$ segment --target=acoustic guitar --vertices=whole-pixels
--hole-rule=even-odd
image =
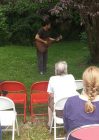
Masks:
[[[47,41],[47,44],[44,43],[40,41],[36,40],[35,39],[36,46],[39,51],[43,53],[44,52],[47,50],[51,43],[55,42],[56,41],[57,42],[61,40],[62,39],[62,35],[61,35],[54,40],[50,40],[50,38],[48,38],[44,41]]]

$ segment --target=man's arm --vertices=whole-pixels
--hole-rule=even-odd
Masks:
[[[62,39],[62,35],[61,35],[56,38],[49,37],[49,38],[52,42],[56,41],[57,42],[61,40]]]
[[[39,34],[36,34],[35,39],[45,44],[47,44],[47,41],[46,41],[41,38],[40,38]]]
[[[50,37],[48,38],[52,41],[56,41],[56,39]]]

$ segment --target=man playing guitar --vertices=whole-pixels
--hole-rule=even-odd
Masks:
[[[62,37],[55,39],[50,37],[49,34],[49,29],[51,28],[51,24],[49,20],[45,20],[44,22],[43,20],[42,27],[43,28],[39,29],[39,30],[35,37],[36,48],[37,52],[38,65],[38,69],[41,75],[45,73],[46,72],[47,62],[48,52],[48,48],[51,43],[55,41],[59,41],[61,38]]]

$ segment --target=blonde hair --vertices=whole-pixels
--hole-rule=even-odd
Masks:
[[[85,70],[83,74],[83,81],[84,87],[84,91],[87,95],[88,96],[88,100],[85,104],[85,111],[86,113],[90,113],[94,112],[95,108],[96,108],[93,104],[92,102],[99,93],[99,68],[95,66],[91,66]]]
[[[56,63],[55,66],[55,75],[62,75],[67,74],[67,63],[64,61],[60,61]]]

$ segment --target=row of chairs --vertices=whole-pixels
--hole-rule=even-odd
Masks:
[[[17,114],[23,116],[24,116],[24,124],[26,121],[26,117],[27,101],[27,91],[25,85],[23,83],[16,81],[4,81],[0,83],[0,92],[1,90],[0,94],[3,96],[5,96],[9,98],[14,101],[14,102],[18,108],[21,108],[21,112]],[[38,115],[47,115],[43,113],[39,114],[35,114],[34,111],[33,111],[36,104],[47,104],[48,102],[48,95],[47,91],[48,81],[42,81],[34,83],[31,85],[30,92],[30,103],[29,108],[31,116],[31,121],[34,121],[35,116]]]
[[[23,83],[16,81],[4,81],[0,83],[0,93],[2,96],[0,96],[0,116],[3,118],[0,118],[2,120],[4,120],[4,121],[2,121],[2,127],[5,124],[7,124],[7,122],[5,123],[5,120],[7,120],[8,120],[8,124],[9,125],[10,125],[9,123],[11,120],[10,115],[12,116],[12,121],[13,119],[12,128],[12,140],[14,140],[14,134],[15,128],[17,131],[19,136],[18,124],[17,121],[17,114],[15,108],[14,103],[17,104],[23,105],[23,113],[19,114],[18,115],[23,115],[24,117],[24,124],[26,121],[26,117],[27,99],[27,93],[25,85]],[[45,115],[43,116],[47,115],[47,113],[43,113],[45,112],[38,114],[40,113],[35,113],[34,110],[35,105],[40,104],[38,105],[44,104],[44,107],[48,102],[48,92],[47,94],[48,81],[41,81],[32,84],[30,90],[30,103],[29,107],[31,115],[31,120],[32,122],[35,121],[36,116],[40,116]],[[54,110],[53,116],[52,125],[54,121],[54,136],[55,140],[56,140],[56,124],[61,122],[58,122],[55,120],[60,119],[60,118],[55,119],[55,112]],[[64,105],[64,104],[60,104],[63,102],[61,99],[61,103],[54,105],[54,108],[57,109],[62,110]],[[78,90],[82,89],[82,80],[76,80],[77,88]],[[5,115],[1,112],[5,109],[11,109],[12,106],[13,112],[14,113],[8,111],[9,115],[9,118],[8,115]],[[4,98],[3,96],[4,96],[9,97],[8,98],[6,102],[3,100],[5,100]],[[1,116],[7,116],[7,119],[5,119]],[[51,124],[50,131],[51,133],[52,128],[53,128]],[[7,106],[5,106],[5,102],[6,104],[7,102]],[[62,124],[63,122],[63,120],[61,118]],[[64,103],[65,103],[65,99],[64,98]],[[14,114],[12,115],[10,113]],[[16,125],[16,129],[15,127]]]
[[[12,140],[14,140],[14,136],[15,130],[16,130],[19,136],[19,132],[17,120],[17,114],[15,109],[15,105],[13,101],[10,99],[6,97],[0,96],[0,121],[1,127],[3,127],[2,131],[3,130],[10,131],[8,130],[12,131]],[[99,138],[99,124],[94,124],[92,125],[87,125],[79,127],[71,131],[67,136],[67,140],[69,140],[69,136],[70,138],[71,136],[78,139],[89,140],[94,140],[92,139],[98,140]],[[63,110],[64,105],[67,100],[67,98],[63,98],[61,99],[54,104],[54,106],[53,119],[52,119],[54,122],[54,140],[60,139],[64,139],[64,137],[62,138],[56,137],[56,130],[57,128],[61,128],[63,127],[63,119],[57,116],[56,114],[56,110]],[[50,132],[51,132],[52,126],[51,124]],[[59,126],[57,127],[56,125],[58,124]],[[62,126],[60,126],[61,124]]]
[[[21,112],[17,114],[23,116],[24,116],[24,124],[26,121],[26,117],[27,101],[27,91],[25,85],[23,83],[16,81],[4,81],[0,83],[0,90],[1,95],[5,96],[9,98],[14,101],[14,102],[16,105],[21,105],[21,107],[22,109],[23,107],[23,111],[21,110]],[[41,116],[43,115],[44,116],[48,114],[44,112],[42,113],[35,113],[34,109],[35,107],[35,105],[39,105],[44,104],[44,107],[48,102],[48,92],[47,94],[48,81],[41,81],[33,83],[32,84],[30,88],[30,101],[29,108],[31,116],[31,122],[35,121],[36,116]],[[82,80],[76,80],[76,82],[78,90],[80,90],[82,87]],[[17,106],[19,107],[20,107],[20,106]]]

